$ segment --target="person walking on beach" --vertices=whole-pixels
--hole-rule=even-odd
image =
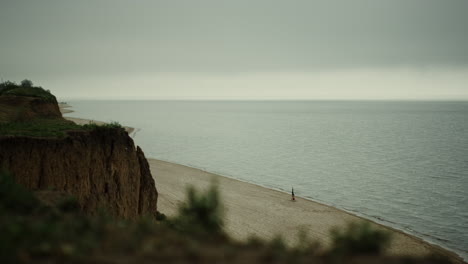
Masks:
[[[293,187],[292,186],[291,200],[294,201],[295,201],[295,196]]]

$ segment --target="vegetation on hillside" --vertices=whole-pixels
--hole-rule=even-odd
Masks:
[[[86,131],[112,129],[124,129],[119,123],[115,122],[108,124],[99,125],[95,124],[78,125],[73,122],[64,119],[60,117],[41,117],[23,120],[15,116],[21,116],[21,113],[29,113],[35,111],[28,105],[16,105],[7,103],[6,105],[0,104],[0,135],[19,136],[48,137],[64,137],[67,131],[75,131],[79,130]],[[32,81],[25,79],[19,84],[8,81],[0,83],[0,96],[20,96],[41,98],[45,102],[57,104],[55,96],[41,87],[35,87]]]
[[[24,122],[13,122],[0,124],[0,135],[19,136],[44,137],[50,138],[51,137],[57,138],[61,138],[65,136],[68,131],[91,131],[96,130],[119,129],[125,130],[119,123],[115,122],[108,124],[99,125],[94,123],[82,125],[79,125],[73,122],[62,119],[37,119],[32,121]]]
[[[47,102],[57,102],[55,97],[50,91],[43,88],[39,86],[34,86],[31,80],[25,79],[19,85],[13,82],[9,81],[4,82],[0,83],[0,95],[21,96],[37,97],[42,99]]]
[[[156,217],[163,220],[157,221],[154,216],[148,216],[133,220],[117,219],[105,213],[105,207],[100,214],[92,216],[85,215],[81,212],[75,199],[66,196],[54,205],[49,205],[39,200],[31,193],[15,183],[7,173],[0,172],[0,263],[169,263],[342,263],[346,263],[351,260],[355,263],[449,263],[445,260],[438,258],[413,259],[384,257],[380,255],[385,244],[378,240],[373,240],[378,250],[361,252],[357,255],[368,255],[349,259],[351,251],[341,248],[354,245],[339,243],[340,253],[336,253],[335,245],[330,251],[317,251],[317,245],[300,236],[298,247],[287,247],[280,237],[269,241],[253,238],[246,242],[237,242],[230,239],[223,230],[223,218],[219,194],[215,185],[205,192],[200,192],[190,188],[187,201],[180,207],[179,215],[173,218],[166,218],[160,214]],[[354,243],[367,243],[366,236],[375,237],[372,231],[365,226],[365,235],[361,235],[359,240],[351,239]],[[338,237],[346,236],[350,231],[346,231]],[[349,226],[359,230],[362,226]]]
[[[72,122],[67,122],[63,120],[57,119],[38,119],[33,121],[27,122],[15,122],[0,124],[0,135],[20,136],[43,137],[63,137],[66,131],[75,130],[79,130],[83,129],[83,127]]]

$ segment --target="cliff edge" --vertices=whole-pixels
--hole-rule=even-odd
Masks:
[[[9,94],[0,96],[0,155],[0,169],[5,169],[12,174],[16,182],[33,191],[50,190],[69,193],[76,198],[84,212],[91,214],[95,214],[102,209],[115,216],[126,218],[131,218],[141,215],[155,215],[157,211],[157,199],[158,195],[152,175],[147,161],[142,150],[136,146],[123,127],[112,125],[99,126],[95,125],[80,126],[62,118],[55,97],[50,100],[24,95],[18,96]]]

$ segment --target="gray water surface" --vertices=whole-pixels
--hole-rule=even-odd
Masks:
[[[142,146],[147,156],[203,169],[208,171],[275,189],[289,191],[293,185],[297,195],[338,207],[373,220],[399,229],[456,252],[468,259],[468,102],[420,102],[294,101],[278,102],[242,101],[71,101],[71,105],[76,112],[68,115],[105,121],[117,121],[122,124],[140,129],[135,138],[136,144]]]

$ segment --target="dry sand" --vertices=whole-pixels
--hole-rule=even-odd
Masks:
[[[270,240],[279,234],[290,245],[294,245],[298,239],[298,234],[302,229],[314,240],[326,247],[330,242],[330,229],[335,228],[344,228],[350,222],[368,221],[377,228],[385,229],[392,233],[392,241],[387,252],[392,255],[420,256],[433,253],[439,253],[449,257],[455,263],[465,263],[455,254],[442,248],[428,243],[420,239],[391,228],[377,224],[333,207],[297,197],[295,202],[291,201],[290,194],[285,193],[210,173],[197,169],[181,165],[154,159],[148,159],[159,195],[158,200],[158,211],[170,216],[176,215],[179,204],[185,200],[186,191],[188,186],[193,186],[198,189],[207,189],[214,180],[218,184],[225,209],[225,218],[226,230],[234,239],[243,240],[253,236]],[[104,123],[83,119],[66,117],[66,119],[82,124],[91,122],[98,123]],[[62,112],[70,111],[66,105],[61,105]],[[134,131],[132,127],[127,129]]]

